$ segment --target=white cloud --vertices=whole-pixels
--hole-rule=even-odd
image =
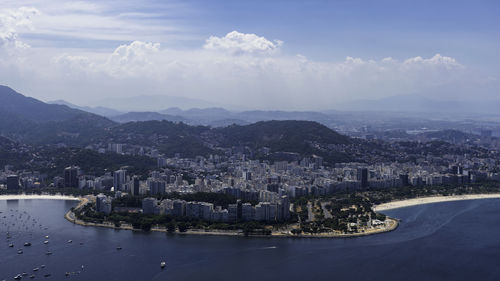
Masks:
[[[37,9],[30,7],[23,7],[16,9],[7,9],[0,11],[0,47],[6,48],[21,49],[25,49],[29,47],[29,45],[19,39],[19,30],[32,29],[32,18],[40,13]]]
[[[147,42],[135,41],[128,45],[122,45],[115,49],[113,53],[109,57],[105,66],[109,73],[115,76],[126,75],[133,75],[137,73],[141,73],[149,68],[153,67],[153,61],[149,58],[153,55],[159,52],[160,47],[160,43],[153,43]]]
[[[206,40],[204,48],[208,50],[220,50],[228,52],[231,54],[272,54],[277,52],[284,41],[276,40],[273,42],[269,40],[264,37],[257,36],[256,34],[249,34],[241,33],[237,31],[232,31],[227,34],[223,37],[212,36]]]
[[[437,54],[430,57],[417,56],[403,59],[390,57],[378,60],[355,57],[348,57],[341,61],[313,61],[302,55],[287,55],[280,52],[283,42],[279,40],[270,40],[258,35],[233,31],[222,37],[211,36],[197,48],[180,50],[165,47],[165,34],[176,27],[159,24],[147,13],[128,13],[110,14],[105,4],[91,4],[81,1],[66,5],[64,1],[54,5],[44,6],[42,13],[32,8],[13,9],[0,11],[0,45],[15,50],[26,48],[28,43],[21,39],[24,31],[37,36],[121,41],[111,48],[95,49],[70,49],[51,46],[44,48],[36,47],[4,57],[0,52],[0,71],[1,83],[10,85],[27,94],[48,100],[65,99],[82,104],[108,96],[130,96],[146,94],[163,94],[192,97],[228,104],[244,105],[253,108],[310,109],[324,109],[334,107],[338,102],[365,98],[371,99],[410,93],[430,93],[440,89],[443,97],[447,95],[467,97],[469,93],[463,89],[476,89],[475,95],[487,96],[495,80],[488,80],[488,85],[475,87],[480,80],[454,58]]]

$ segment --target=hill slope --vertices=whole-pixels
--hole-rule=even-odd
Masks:
[[[100,116],[79,110],[70,108],[64,105],[47,104],[41,101],[23,95],[6,86],[0,86],[0,128],[0,134],[10,136],[23,141],[31,143],[40,143],[66,141],[75,142],[85,142],[78,137],[92,133],[97,135],[103,129],[116,125],[113,121]]]

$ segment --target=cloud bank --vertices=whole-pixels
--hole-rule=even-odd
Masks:
[[[439,98],[469,98],[472,88],[476,97],[491,98],[491,91],[500,83],[496,78],[484,79],[454,58],[439,54],[427,57],[368,59],[350,56],[338,61],[316,61],[299,54],[295,55],[284,52],[286,42],[271,40],[262,35],[250,34],[232,31],[224,35],[211,35],[196,47],[185,49],[168,48],[154,40],[131,40],[126,43],[117,43],[113,48],[91,49],[47,48],[32,46],[21,39],[23,31],[40,32],[40,27],[50,33],[64,34],[80,23],[74,21],[69,27],[57,28],[47,24],[51,17],[36,21],[46,13],[35,8],[24,8],[0,11],[0,84],[7,84],[27,94],[46,100],[62,99],[81,104],[89,104],[104,97],[119,97],[145,95],[171,95],[202,99],[221,104],[237,105],[248,108],[277,109],[334,109],[339,103],[360,99],[374,99],[397,95],[415,94],[436,96],[439,92]],[[64,8],[69,12],[88,13],[100,13],[102,7],[81,2],[74,2]],[[105,16],[98,21],[109,21],[112,27],[120,22],[115,18]],[[103,34],[93,33],[88,37],[99,38],[112,31],[107,30]],[[130,26],[140,31],[142,25]],[[120,38],[127,38],[131,35],[127,33]]]

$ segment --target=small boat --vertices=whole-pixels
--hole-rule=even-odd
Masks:
[[[45,265],[41,265],[40,267],[43,268],[45,268]]]
[[[50,277],[51,275],[52,274],[48,273],[43,276],[45,277]]]
[[[21,249],[19,249],[17,253],[19,254],[23,254],[23,250]]]
[[[12,248],[14,247],[14,244],[9,244],[9,247]]]
[[[118,250],[122,250],[122,247],[119,246],[115,248]]]
[[[15,280],[19,280],[22,279],[22,276],[19,274],[14,277]]]
[[[46,237],[45,235],[45,239],[49,239],[49,238],[48,234]]]
[[[52,252],[48,251],[47,250],[46,255],[52,255]]]
[[[33,274],[28,277],[31,279],[35,278],[35,274],[34,276]]]
[[[160,264],[160,265],[162,269],[165,268],[166,264],[166,262],[162,261]]]
[[[27,247],[33,245],[29,242],[27,242],[23,244],[25,245],[23,246]]]
[[[28,275],[25,271],[24,273],[23,271],[22,276],[27,276]]]
[[[48,244],[50,242],[46,240],[47,241],[42,242],[45,244]]]
[[[33,271],[35,271],[35,272],[39,270],[38,266],[37,268],[34,268]]]
[[[68,240],[67,243],[72,243],[73,241],[72,240]]]

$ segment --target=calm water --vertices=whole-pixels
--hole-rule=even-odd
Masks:
[[[390,233],[353,239],[292,239],[217,237],[168,235],[161,233],[143,233],[77,226],[65,221],[62,215],[77,203],[69,201],[35,200],[0,201],[0,279],[12,280],[15,275],[24,272],[31,274],[33,268],[45,265],[36,275],[35,279],[52,280],[262,280],[474,280],[500,280],[500,200],[483,200],[452,202],[412,207],[385,212],[389,215],[402,219],[401,227]],[[159,263],[163,260],[167,262],[167,268],[161,271]],[[49,236],[49,244],[43,244],[45,234]],[[32,242],[32,247],[23,247],[24,242]],[[8,230],[12,236],[9,243],[6,238]],[[69,277],[65,277],[65,272],[75,272]],[[24,250],[24,254],[16,254],[19,248]],[[43,278],[44,273],[50,273],[51,277]],[[13,242],[13,249],[7,246]],[[117,246],[124,247],[119,252]],[[48,250],[52,255],[45,255]]]

